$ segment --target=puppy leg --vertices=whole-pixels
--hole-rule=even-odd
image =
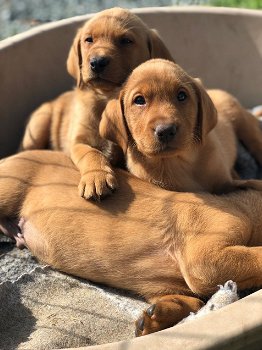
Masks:
[[[166,296],[151,298],[150,301],[152,304],[143,314],[136,322],[136,336],[140,336],[159,331],[160,330],[174,326],[176,324],[184,318],[189,315],[190,312],[196,312],[205,304],[199,299],[182,295],[164,295]]]
[[[251,189],[259,191],[262,191],[262,180],[252,180],[254,179],[248,180],[239,180],[235,179],[230,182],[226,183],[224,183],[222,187],[217,189],[218,190],[214,193],[219,195],[223,194],[227,194],[238,190],[246,190]]]
[[[43,149],[48,148],[50,136],[51,119],[52,113],[52,108],[51,103],[45,103],[38,108],[31,116],[29,121],[26,127],[25,132],[20,148],[20,150]]]
[[[262,132],[260,128],[259,121],[252,114],[241,107],[238,115],[235,121],[237,137],[239,138],[259,163],[262,166]]]
[[[99,200],[101,196],[105,196],[111,194],[117,187],[117,181],[114,174],[109,162],[104,154],[98,150],[87,145],[79,143],[74,145],[71,150],[71,157],[74,163],[80,170],[81,178],[78,188],[79,188],[79,193],[83,198],[88,199],[92,198],[96,200]]]
[[[223,284],[228,280],[232,280],[237,283],[238,289],[241,290],[262,286],[262,247],[244,247],[239,241],[239,245],[233,246],[227,246],[221,247],[222,239],[214,245],[208,239],[209,245],[203,243],[201,249],[197,249],[198,253],[193,257],[191,256],[189,261],[185,265],[185,270],[186,280],[192,291],[198,295],[207,296],[211,295],[215,290],[217,285]],[[262,235],[256,237],[256,244],[262,244]],[[188,269],[188,266],[194,266],[194,268]],[[231,234],[226,229],[225,231],[229,235]],[[241,236],[240,231],[237,235]],[[231,228],[236,230],[238,228]]]
[[[35,161],[36,157],[34,152],[23,152],[10,157],[4,159],[0,161],[0,218],[8,217],[9,218],[16,218],[19,214],[21,207],[22,203],[24,200],[28,189],[31,185],[31,180],[37,170],[40,166],[41,162],[39,161]],[[44,156],[43,158],[42,158],[44,163]],[[48,156],[45,158],[48,159]]]
[[[258,119],[244,108],[235,97],[225,91],[221,90],[208,90],[208,93],[216,107],[219,117],[222,122],[230,122],[233,127],[238,139],[242,141],[249,151],[256,159],[262,166],[262,131],[261,131]]]

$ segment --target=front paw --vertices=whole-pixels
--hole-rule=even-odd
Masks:
[[[108,169],[102,170],[91,170],[82,176],[78,187],[80,196],[86,199],[93,199],[99,201],[103,197],[112,194],[112,192],[116,190],[118,186],[116,178],[112,170],[106,170]]]

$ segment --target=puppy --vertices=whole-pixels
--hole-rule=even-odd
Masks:
[[[63,153],[48,151],[27,151],[5,159],[0,164],[0,222],[12,218],[20,218],[21,233],[14,237],[20,245],[22,240],[37,258],[57,269],[73,275],[118,288],[123,288],[134,292],[144,297],[152,304],[137,322],[137,335],[143,335],[169,327],[177,323],[191,312],[196,312],[203,304],[200,298],[209,296],[217,289],[217,285],[222,284],[231,279],[235,281],[239,289],[261,286],[262,282],[262,192],[252,190],[238,191],[222,196],[216,196],[206,193],[198,194],[167,191],[135,177],[121,170],[117,171],[120,188],[115,194],[98,203],[82,200],[74,189],[81,176],[68,157]],[[250,180],[252,187],[262,190],[262,182]]]
[[[258,121],[239,104],[237,100],[227,93],[219,90],[211,90],[208,95],[200,81],[189,76],[177,64],[165,60],[157,59],[143,63],[133,71],[122,90],[118,99],[111,100],[104,111],[100,126],[100,132],[101,136],[119,145],[126,155],[128,170],[138,177],[170,190],[187,191],[195,192],[206,191],[213,193],[221,193],[230,191],[243,185],[240,180],[233,179],[233,168],[237,155],[236,136],[240,139],[262,165],[262,135]]]
[[[171,55],[155,31],[148,28],[138,17],[127,10],[119,8],[113,8],[99,13],[87,22],[78,32],[69,53],[67,64],[68,72],[77,80],[77,87],[74,91],[66,92],[53,101],[44,104],[33,113],[26,128],[22,144],[22,150],[50,148],[66,152],[80,171],[81,177],[79,188],[80,195],[86,199],[93,197],[98,199],[100,196],[108,194],[117,187],[117,182],[113,171],[110,165],[110,159],[113,164],[119,162],[120,153],[99,136],[98,129],[102,113],[108,100],[117,94],[119,88],[133,69],[141,63],[153,57],[161,57],[173,60]]]

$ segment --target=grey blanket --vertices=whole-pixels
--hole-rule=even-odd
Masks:
[[[0,284],[0,298],[1,302],[0,323],[0,350],[24,349],[45,350],[57,348],[77,347],[104,343],[127,339],[134,336],[134,322],[146,305],[143,301],[109,288],[102,287],[68,276],[45,267],[37,267],[31,273],[27,273],[14,282],[7,281]]]

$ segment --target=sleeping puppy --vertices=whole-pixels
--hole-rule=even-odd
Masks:
[[[183,71],[181,67],[170,61],[158,59],[146,62],[137,67],[129,77],[118,98],[111,100],[104,111],[100,126],[100,132],[101,136],[119,145],[126,155],[128,170],[138,177],[170,190],[198,192],[205,191],[218,194],[230,191],[243,185],[240,180],[233,179],[233,168],[236,158],[237,149],[236,144],[237,136],[262,165],[262,134],[260,130],[258,121],[239,104],[232,96],[225,92],[217,90],[211,90],[208,95],[200,81],[191,77]]]
[[[99,13],[87,22],[78,32],[69,53],[67,64],[68,71],[77,80],[77,86],[75,90],[63,94],[53,101],[45,103],[33,113],[27,126],[22,143],[22,150],[50,148],[66,152],[80,171],[81,175],[79,186],[79,194],[86,199],[93,197],[98,199],[103,195],[108,194],[117,187],[117,182],[113,171],[110,165],[110,159],[113,164],[118,162],[120,153],[113,147],[99,136],[98,129],[102,113],[108,100],[117,94],[121,85],[133,69],[141,63],[153,57],[161,57],[173,60],[170,54],[154,30],[149,29],[138,17],[127,10],[119,8],[113,8]]]
[[[262,193],[258,191],[238,191],[222,196],[216,196],[206,193],[199,194],[175,192],[169,192],[120,170],[116,172],[121,187],[114,196],[110,196],[100,203],[82,200],[74,189],[80,178],[79,172],[65,154],[51,151],[27,151],[5,159],[0,164],[0,224],[9,218],[20,219],[21,232],[14,237],[20,245],[24,243],[38,259],[61,271],[96,282],[132,291],[142,296],[152,304],[137,322],[137,335],[145,335],[174,325],[191,312],[196,312],[203,304],[200,298],[209,296],[217,289],[217,285],[222,284],[231,279],[235,281],[239,289],[262,286]],[[250,181],[253,187],[262,190],[262,181]]]

